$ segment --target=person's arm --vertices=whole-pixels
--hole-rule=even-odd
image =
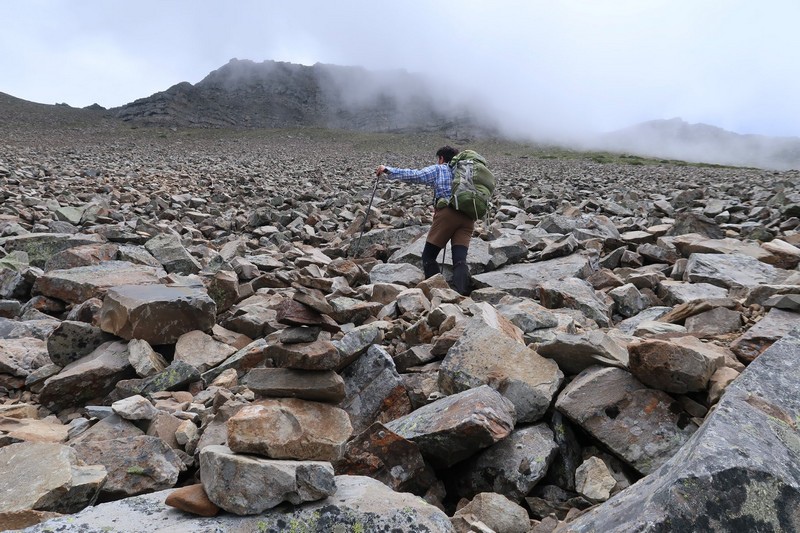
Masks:
[[[431,186],[434,186],[438,173],[437,164],[420,169],[406,169],[382,166],[379,169],[383,168],[382,172],[390,179],[395,179],[411,183],[419,183]]]

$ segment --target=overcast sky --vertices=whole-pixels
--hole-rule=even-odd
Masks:
[[[524,130],[609,131],[647,120],[680,117],[691,123],[702,122],[737,132],[800,137],[800,0],[490,0],[317,1],[99,0],[0,0],[0,91],[31,101],[82,107],[95,103],[112,108],[163,90],[184,80],[194,84],[233,58],[363,66],[373,70],[398,69],[457,80],[487,95],[502,114]]]

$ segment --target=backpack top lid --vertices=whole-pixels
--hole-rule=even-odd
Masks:
[[[469,149],[460,151],[456,156],[454,156],[450,163],[450,166],[455,167],[460,161],[465,160],[473,160],[478,162],[484,165],[484,166],[488,166],[485,158],[473,150]]]

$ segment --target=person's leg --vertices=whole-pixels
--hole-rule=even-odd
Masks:
[[[422,261],[424,273],[426,279],[440,273],[440,269],[437,261],[438,255],[442,248],[429,242],[426,242],[422,253]]]
[[[469,269],[467,263],[467,254],[468,250],[467,246],[461,245],[451,245],[451,252],[453,263],[453,284],[457,292],[462,295],[468,296],[470,292],[470,282]]]

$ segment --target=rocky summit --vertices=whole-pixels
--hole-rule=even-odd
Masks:
[[[55,109],[1,98],[0,121],[0,524],[4,529],[34,531],[310,531],[507,532],[800,531],[800,395],[796,388],[800,348],[800,173],[778,172],[566,151],[552,147],[434,134],[371,133],[310,128],[216,129],[146,126],[95,110]],[[450,287],[451,252],[440,255],[444,273],[424,280],[419,259],[432,215],[430,190],[373,176],[377,164],[424,167],[443,143],[476,150],[486,157],[499,183],[488,218],[478,223],[470,245],[471,294],[464,297]],[[178,87],[117,112],[150,109],[156,124],[162,111],[195,120],[185,98],[227,90],[223,71],[194,87]],[[289,113],[277,92],[275,108],[262,106],[265,114]],[[214,99],[223,110],[227,97],[246,102],[249,92]],[[329,97],[321,91],[309,114]]]

